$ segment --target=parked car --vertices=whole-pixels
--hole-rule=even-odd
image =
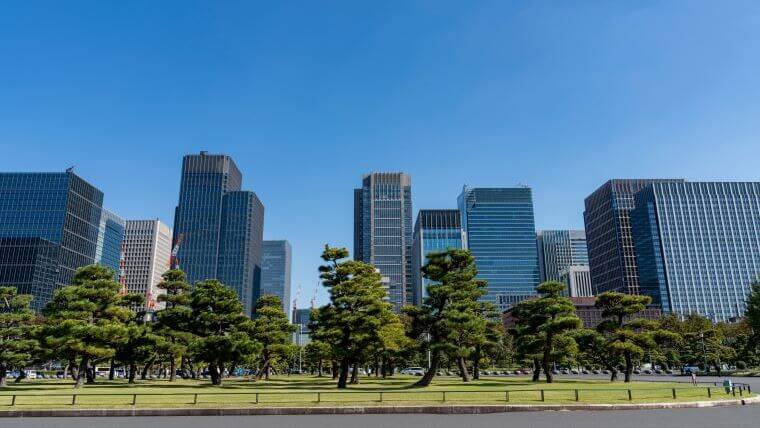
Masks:
[[[403,369],[400,373],[404,375],[424,376],[425,371],[423,368],[419,367],[410,367]]]

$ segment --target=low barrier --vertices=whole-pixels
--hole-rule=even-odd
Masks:
[[[318,404],[322,403],[393,402],[440,402],[444,403],[467,402],[489,402],[532,401],[544,403],[555,401],[569,401],[580,402],[585,394],[603,392],[622,401],[632,401],[638,398],[673,400],[680,398],[724,398],[743,397],[751,394],[751,387],[747,384],[735,384],[729,387],[720,386],[717,382],[710,386],[702,386],[634,389],[628,388],[597,388],[593,389],[575,388],[549,389],[537,388],[531,389],[422,391],[407,390],[365,391],[341,391],[242,392],[138,393],[68,393],[34,394],[17,393],[0,395],[0,406],[10,407],[47,405],[56,406],[98,405],[102,403],[104,397],[115,398],[107,405],[150,405],[171,404],[175,405],[224,404],[240,404],[255,405],[305,403]],[[654,393],[663,394],[652,397]]]

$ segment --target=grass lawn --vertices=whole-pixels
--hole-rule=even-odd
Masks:
[[[172,383],[164,380],[139,381],[130,386],[124,380],[112,381],[98,379],[97,383],[74,391],[71,381],[51,380],[29,380],[0,389],[0,410],[42,408],[108,408],[131,407],[134,399],[137,407],[213,407],[379,405],[454,404],[505,404],[508,397],[510,404],[542,404],[540,390],[544,389],[544,404],[596,403],[639,403],[728,399],[734,397],[718,387],[711,387],[712,398],[708,398],[707,387],[694,387],[687,383],[655,382],[612,383],[602,380],[576,379],[561,379],[552,384],[533,383],[527,377],[488,377],[465,384],[457,377],[438,377],[430,387],[421,389],[409,387],[419,378],[399,375],[385,380],[366,377],[361,377],[359,385],[351,385],[347,391],[338,391],[330,377],[296,376],[278,376],[269,381],[256,382],[239,379],[225,379],[222,387],[211,386],[208,380],[178,380]],[[72,394],[76,394],[76,404],[72,406]],[[672,388],[676,388],[676,400],[672,395]],[[15,405],[11,406],[14,393],[16,397]],[[578,389],[578,401],[574,395]],[[628,388],[632,398],[629,402]]]

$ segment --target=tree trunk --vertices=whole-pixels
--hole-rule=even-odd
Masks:
[[[437,373],[440,362],[440,352],[436,351],[432,353],[431,358],[431,362],[430,366],[421,379],[414,384],[413,383],[413,387],[425,387],[429,386]],[[385,368],[383,374],[385,378]]]
[[[457,359],[458,369],[459,367],[461,377],[463,382],[469,382],[470,380],[469,375],[464,357],[459,356]]]
[[[611,382],[613,382],[617,380],[618,376],[618,372],[617,368],[613,367],[610,367],[609,369],[611,374],[610,381]]]
[[[176,379],[176,359],[175,355],[171,354],[170,357],[170,362],[169,371],[170,369],[169,380],[170,382],[174,382]]]
[[[85,379],[84,379],[87,368],[89,365],[89,357],[83,357],[80,363],[76,378],[75,388],[80,388],[83,386]]]
[[[542,359],[542,368],[543,368],[546,380],[546,383],[553,383],[553,374],[552,369],[550,366],[551,360],[551,356],[550,349],[546,348],[544,351]],[[551,340],[550,337],[547,341]]]
[[[110,361],[109,374],[108,378],[110,381],[114,380],[115,376],[115,362],[114,358],[111,358]]]
[[[135,382],[136,374],[137,370],[137,366],[134,361],[130,361],[129,368],[129,376],[128,383],[130,384],[134,384]]]
[[[347,387],[347,383],[349,371],[350,364],[348,358],[343,358],[340,363],[339,371],[337,388],[341,389],[345,389]]]
[[[78,376],[78,372],[76,364],[77,363],[73,360],[69,360],[67,367],[65,371],[71,376],[72,380],[76,381],[76,380]]]
[[[7,369],[5,365],[0,365],[0,388],[3,388],[7,386]]]
[[[534,382],[538,382],[540,378],[541,368],[541,366],[540,362],[538,358],[533,358],[533,366],[532,381]]]
[[[141,380],[146,380],[151,368],[155,361],[155,357],[152,358],[148,360],[143,368],[141,375]]]
[[[264,358],[261,368],[257,372],[255,378],[257,380],[261,380],[263,376],[264,377],[269,381],[270,360],[271,361],[269,358],[265,357]]]
[[[331,363],[331,367],[332,365],[331,371],[332,379],[337,379],[339,375],[339,366],[337,361],[336,360],[332,360]]]
[[[358,362],[355,362],[352,367],[351,375],[350,384],[357,384],[359,383],[358,376]]]
[[[625,375],[624,382],[628,383],[629,382],[631,381],[631,377],[633,369],[633,365],[632,356],[630,352],[626,352],[624,353],[625,359]]]
[[[473,361],[473,379],[475,380],[479,380],[480,378],[480,368],[481,352],[481,348],[480,346],[476,346],[473,356],[472,363]]]
[[[375,360],[374,368],[374,372],[375,378],[379,378],[380,372],[380,359],[378,356]]]
[[[323,363],[321,359],[322,358],[320,358],[317,364],[317,373],[318,377],[322,377],[323,375],[323,366],[322,368]]]
[[[209,366],[209,372],[211,379],[212,385],[221,385],[222,382],[220,373],[219,372],[217,364],[212,362]]]
[[[26,374],[26,372],[22,369],[19,370],[19,375],[14,379],[14,383],[18,384],[19,383],[24,379],[27,377]]]

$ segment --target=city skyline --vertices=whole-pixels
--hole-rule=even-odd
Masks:
[[[414,209],[451,207],[463,184],[474,186],[513,186],[522,182],[533,188],[537,229],[583,229],[583,198],[609,178],[683,177],[693,181],[758,181],[755,159],[760,155],[759,57],[748,53],[760,51],[760,29],[752,18],[759,6],[751,1],[731,7],[708,2],[585,5],[493,3],[375,4],[371,14],[358,4],[302,5],[183,4],[176,7],[140,7],[139,2],[116,13],[105,3],[77,6],[52,3],[43,8],[20,4],[8,7],[0,19],[5,37],[0,115],[0,171],[62,171],[68,167],[105,192],[104,206],[126,219],[159,218],[172,227],[182,155],[203,150],[231,155],[245,174],[244,188],[254,189],[266,206],[264,239],[289,239],[294,249],[292,289],[303,286],[301,305],[308,305],[324,243],[352,248],[350,189],[365,171],[405,171],[414,178]],[[302,213],[325,212],[305,222]],[[320,288],[317,301],[324,302],[326,293]]]

